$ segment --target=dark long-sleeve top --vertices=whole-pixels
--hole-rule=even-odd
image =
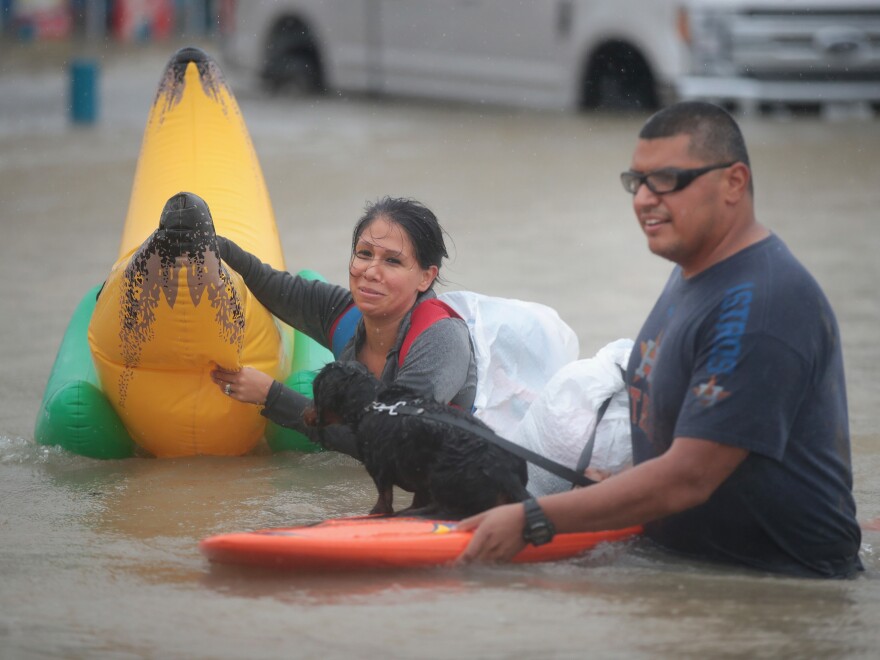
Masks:
[[[466,323],[462,319],[449,317],[439,320],[420,333],[411,344],[402,365],[398,365],[398,353],[410,327],[412,308],[401,321],[395,344],[387,355],[380,381],[386,384],[394,382],[405,385],[439,402],[452,404],[471,411],[476,395],[477,374],[474,353]],[[351,306],[353,299],[348,289],[318,280],[311,280],[272,268],[228,239],[218,237],[222,257],[226,264],[239,273],[254,296],[277,318],[307,335],[327,348],[331,347],[331,329],[337,318]],[[315,429],[304,424],[301,413],[313,403],[309,399],[275,380],[270,388],[262,414],[275,423],[296,430],[328,448],[357,456],[353,434],[347,426],[335,425],[327,428],[319,435]],[[354,361],[365,340],[364,322],[360,319],[353,337],[345,346],[339,357],[340,361]],[[413,307],[437,295],[430,289],[418,296]]]

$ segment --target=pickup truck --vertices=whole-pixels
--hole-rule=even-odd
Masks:
[[[861,103],[880,108],[880,1],[871,0],[227,0],[220,31],[224,63],[255,75],[272,88],[291,86],[306,92],[330,90],[400,95],[561,110],[588,109],[652,109],[676,99],[705,99],[749,109],[766,104]]]

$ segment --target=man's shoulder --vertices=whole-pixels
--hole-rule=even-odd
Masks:
[[[817,281],[803,264],[775,233],[750,246],[731,258],[725,269],[719,269],[720,285],[736,287],[751,285],[755,294],[772,299],[780,298],[789,299],[796,292],[821,291]]]
[[[773,235],[767,246],[766,272],[767,276],[764,284],[770,296],[774,297],[774,302],[791,302],[801,306],[807,305],[811,306],[818,305],[824,307],[828,307],[828,302],[818,282],[809,270],[794,254],[781,239]]]
[[[759,248],[749,266],[742,271],[741,284],[732,295],[722,303],[722,316],[726,304],[730,304],[733,299],[752,308],[746,332],[759,334],[779,340],[805,354],[810,353],[810,347],[815,346],[818,337],[836,334],[836,320],[830,304],[816,279],[779,237],[771,235]]]

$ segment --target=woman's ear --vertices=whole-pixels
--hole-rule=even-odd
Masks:
[[[436,265],[433,265],[422,271],[423,275],[418,287],[418,292],[424,292],[428,290],[437,277],[439,270]]]

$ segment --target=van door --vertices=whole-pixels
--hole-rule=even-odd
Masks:
[[[381,92],[543,107],[565,106],[571,74],[565,69],[573,59],[570,54],[570,32],[572,4],[570,0],[530,0],[522,3],[509,0],[380,0],[380,14]]]

